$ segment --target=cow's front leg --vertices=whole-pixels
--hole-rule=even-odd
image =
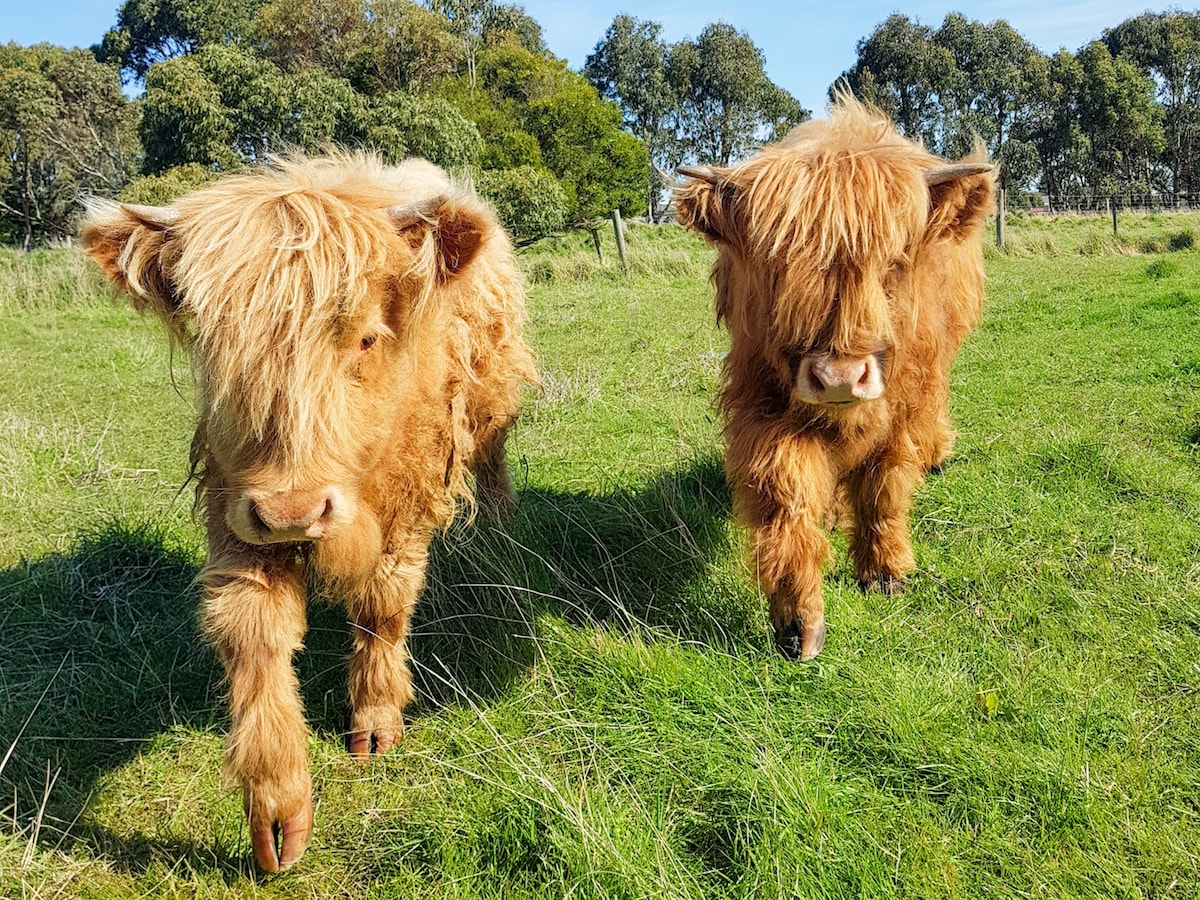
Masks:
[[[851,550],[859,583],[865,589],[875,587],[890,595],[900,590],[907,575],[915,568],[909,520],[913,492],[922,475],[922,462],[910,441],[899,434],[896,440],[854,472],[848,480],[848,495],[854,510],[854,527],[851,537]]]
[[[394,538],[375,574],[346,602],[352,619],[353,648],[349,669],[349,688],[351,711],[349,750],[358,759],[366,761],[372,753],[384,753],[400,740],[404,731],[403,710],[414,698],[406,646],[410,620],[423,584],[428,552],[428,536],[418,536],[404,541]]]
[[[761,452],[743,456],[741,442],[733,441],[726,459],[738,517],[753,528],[752,561],[758,582],[768,598],[777,649],[790,659],[807,660],[816,656],[824,645],[826,630],[822,590],[823,568],[831,550],[822,524],[832,505],[834,480],[829,460],[819,443],[790,433],[777,433],[758,443]]]
[[[231,723],[225,756],[226,772],[241,784],[255,859],[264,870],[272,873],[289,867],[304,854],[313,833],[313,814],[306,748],[306,729],[292,656],[300,649],[305,628],[305,592],[290,560],[279,560],[265,565],[253,559],[213,554],[200,575],[204,584],[203,625],[224,667],[228,683]]]
[[[807,660],[816,656],[823,647],[826,634],[822,588],[823,566],[830,553],[829,543],[815,516],[781,514],[772,522],[755,530],[754,553],[760,585],[769,598],[770,612],[777,648],[790,659]]]

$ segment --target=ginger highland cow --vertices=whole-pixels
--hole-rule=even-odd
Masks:
[[[828,119],[801,124],[780,142],[732,168],[681,167],[689,180],[676,189],[679,218],[720,250],[714,271],[717,313],[732,337],[719,398],[727,446],[726,467],[737,517],[752,529],[753,568],[768,599],[777,647],[790,658],[810,659],[819,653],[826,638],[821,570],[831,551],[823,526],[836,515],[848,523],[854,566],[861,586],[894,592],[914,566],[908,520],[913,492],[927,472],[948,460],[953,440],[948,411],[949,376],[958,348],[977,321],[984,296],[980,230],[994,205],[995,173],[982,151],[962,163],[947,163],[901,135],[879,113],[844,95],[835,101]]]
[[[83,231],[83,246],[138,309],[156,314],[195,364],[201,402],[191,457],[208,538],[202,620],[227,674],[232,721],[225,766],[242,785],[254,856],[267,872],[288,868],[303,854],[311,838],[313,820],[305,725],[293,659],[306,628],[306,588],[312,585],[344,602],[353,623],[353,652],[349,663],[350,751],[361,760],[390,749],[403,735],[403,710],[413,695],[404,642],[426,569],[429,542],[476,486],[481,504],[500,512],[515,502],[502,451],[524,385],[536,376],[523,336],[523,293],[509,241],[489,209],[430,164],[416,159],[392,169],[365,155],[280,163],[273,169],[220,181],[164,208],[93,204]]]

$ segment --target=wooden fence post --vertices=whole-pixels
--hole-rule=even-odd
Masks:
[[[611,214],[614,226],[617,248],[623,271],[627,275],[629,271],[626,250],[624,234],[624,228],[620,211],[619,209],[614,209]]]
[[[1114,238],[1117,234],[1117,227],[1118,205],[1114,198],[1110,197],[1108,200],[1111,216]]]
[[[601,245],[600,232],[598,225],[590,230],[595,249],[597,253],[600,264],[603,265],[604,259]]]
[[[1003,250],[1005,243],[1005,190],[1000,188],[999,192],[998,207],[996,222],[996,244],[998,249]]]

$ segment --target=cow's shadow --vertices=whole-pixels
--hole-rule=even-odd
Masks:
[[[0,665],[6,690],[3,723],[14,723],[20,733],[0,742],[0,794],[20,829],[38,820],[40,844],[63,848],[79,843],[117,867],[140,872],[155,859],[171,858],[233,880],[250,872],[245,854],[197,844],[156,844],[153,837],[118,835],[93,818],[88,803],[106,775],[133,760],[145,745],[173,727],[219,735],[225,728],[220,667],[197,627],[199,556],[154,527],[115,523],[80,538],[75,549],[0,571]],[[539,633],[546,622],[706,644],[754,640],[762,625],[754,601],[718,608],[706,607],[704,575],[713,555],[729,551],[729,500],[716,458],[680,467],[640,488],[593,495],[527,489],[515,518],[501,526],[480,515],[472,522],[459,522],[435,545],[428,583],[415,619],[410,647],[420,701],[411,712],[421,717],[458,703],[484,704],[531,668],[538,652]],[[350,636],[341,608],[311,603],[306,649],[297,660],[308,719],[316,732],[332,738],[346,727],[345,662]]]

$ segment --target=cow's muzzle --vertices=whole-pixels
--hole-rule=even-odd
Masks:
[[[812,404],[827,405],[852,404],[877,399],[885,393],[883,366],[877,354],[858,357],[850,357],[824,354],[820,355],[807,355],[801,358],[796,379],[795,390],[800,399]]]
[[[257,491],[244,493],[230,509],[227,517],[229,524],[237,536],[248,543],[260,544],[313,541],[325,537],[343,510],[344,500],[334,488],[326,487],[315,490]]]

